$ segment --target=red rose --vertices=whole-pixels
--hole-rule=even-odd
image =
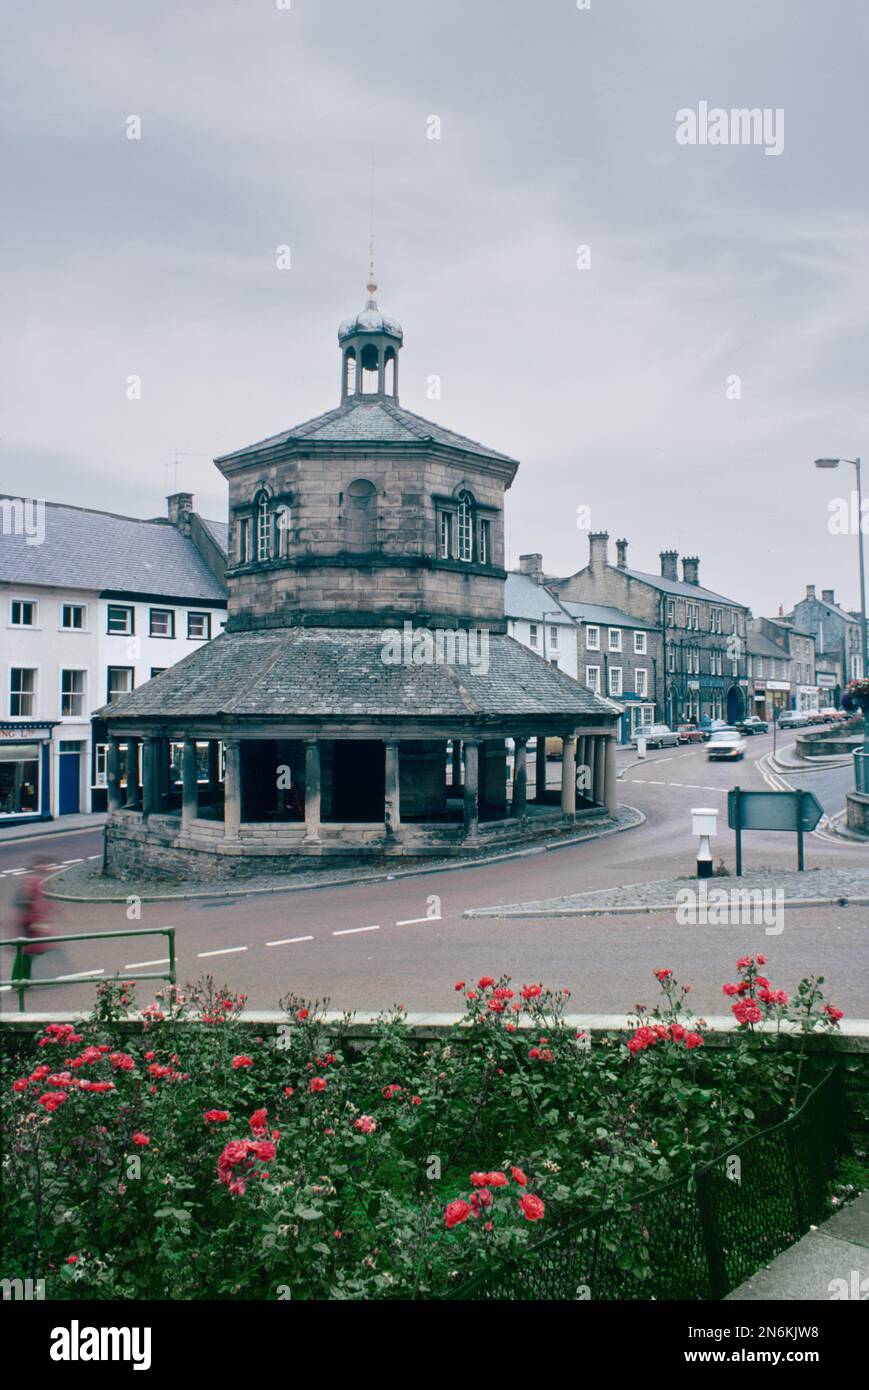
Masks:
[[[141,1132],[133,1133],[132,1139],[135,1144],[143,1147],[150,1144],[150,1138],[145,1134]]]
[[[482,990],[486,989],[494,985],[495,982],[493,978],[488,976],[482,976],[478,981],[478,988]]]
[[[240,1069],[249,1067],[253,1065],[253,1059],[246,1055],[238,1055],[232,1059],[232,1067],[235,1069]]]
[[[445,1223],[448,1229],[452,1228],[467,1221],[471,1214],[471,1207],[465,1200],[457,1199],[448,1204],[445,1210]]]
[[[511,1169],[513,1180],[519,1185],[523,1187],[527,1186],[527,1177],[523,1170],[515,1166]]]
[[[311,1080],[309,1090],[313,1093],[325,1092],[328,1083],[325,1078],[319,1077],[315,1077]]]
[[[535,1195],[525,1192],[519,1202],[520,1209],[527,1220],[532,1221],[543,1219],[545,1212],[545,1205],[541,1198]]]
[[[465,986],[465,981],[457,981],[454,986],[454,990],[457,992],[464,990]]]
[[[213,1109],[204,1112],[203,1118],[206,1123],[222,1123],[228,1121],[230,1117],[229,1112],[225,1110]]]
[[[250,1118],[249,1123],[251,1130],[255,1133],[259,1133],[264,1132],[267,1127],[267,1110],[263,1107],[254,1112]]]
[[[499,1187],[508,1185],[507,1175],[499,1171],[494,1171],[487,1175],[489,1187]]]

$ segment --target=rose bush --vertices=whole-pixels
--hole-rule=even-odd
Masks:
[[[326,1001],[282,1000],[288,1022],[268,1037],[242,1022],[244,999],[206,980],[186,990],[164,989],[135,1022],[132,982],[103,983],[87,1023],[51,1025],[4,1059],[2,1087],[5,1193],[3,1220],[4,1277],[45,1278],[48,1298],[431,1298],[461,1284],[493,1259],[520,1252],[558,1226],[681,1175],[788,1111],[809,1081],[800,1034],[837,1027],[842,1013],[824,1000],[822,977],[802,981],[792,997],[771,983],[761,955],[737,962],[738,981],[722,985],[739,1026],[733,1047],[706,1046],[704,1025],[687,1007],[688,990],[664,967],[654,972],[662,997],[653,1009],[638,1004],[630,1033],[602,1035],[593,1046],[564,1021],[569,992],[487,976],[455,985],[465,1002],[465,1017],[438,1041],[420,1042],[396,1008],[360,1040],[349,1019],[325,1025]],[[643,1251],[625,1249],[623,1265],[643,1277]]]

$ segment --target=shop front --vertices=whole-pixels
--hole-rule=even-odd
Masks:
[[[51,751],[52,723],[0,722],[0,824],[12,824],[34,820],[51,818]]]

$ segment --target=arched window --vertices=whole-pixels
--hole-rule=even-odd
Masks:
[[[258,561],[269,560],[271,551],[270,539],[270,526],[271,522],[268,496],[263,492],[258,501],[256,511],[256,555]]]
[[[350,396],[356,393],[357,386],[356,376],[357,370],[357,363],[355,350],[350,348],[345,355],[345,369],[344,396]]]
[[[277,507],[275,515],[275,544],[276,558],[287,558],[289,551],[290,531],[292,523],[292,514],[290,506],[286,504],[282,504]]]
[[[349,550],[359,552],[372,549],[376,541],[376,487],[369,479],[357,478],[350,483],[347,490],[346,518],[347,534],[347,545]]]
[[[473,558],[473,523],[474,501],[470,493],[462,490],[457,497],[457,557],[460,561],[471,562]]]

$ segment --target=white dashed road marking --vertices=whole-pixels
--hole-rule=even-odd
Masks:
[[[372,925],[370,926],[338,930],[332,932],[333,936],[340,936],[374,931],[381,929],[379,925]]]
[[[105,974],[104,969],[99,969],[74,973],[57,977],[58,980],[71,980],[82,979],[99,976]]]
[[[217,956],[234,953],[244,952],[248,950],[248,946],[240,946],[233,948],[226,948],[210,951],[197,953],[198,958],[203,958]]]
[[[268,947],[272,947],[309,941],[314,939],[312,935],[303,936],[267,942],[264,944]]]
[[[159,960],[155,960],[140,962],[129,963],[122,968],[125,970],[130,970],[152,966],[156,966],[169,963],[170,958],[167,957]]]
[[[439,921],[443,919],[439,916],[434,917],[421,917],[414,919],[407,919],[395,922],[395,926],[399,927],[407,925],[422,923],[429,921]]]

